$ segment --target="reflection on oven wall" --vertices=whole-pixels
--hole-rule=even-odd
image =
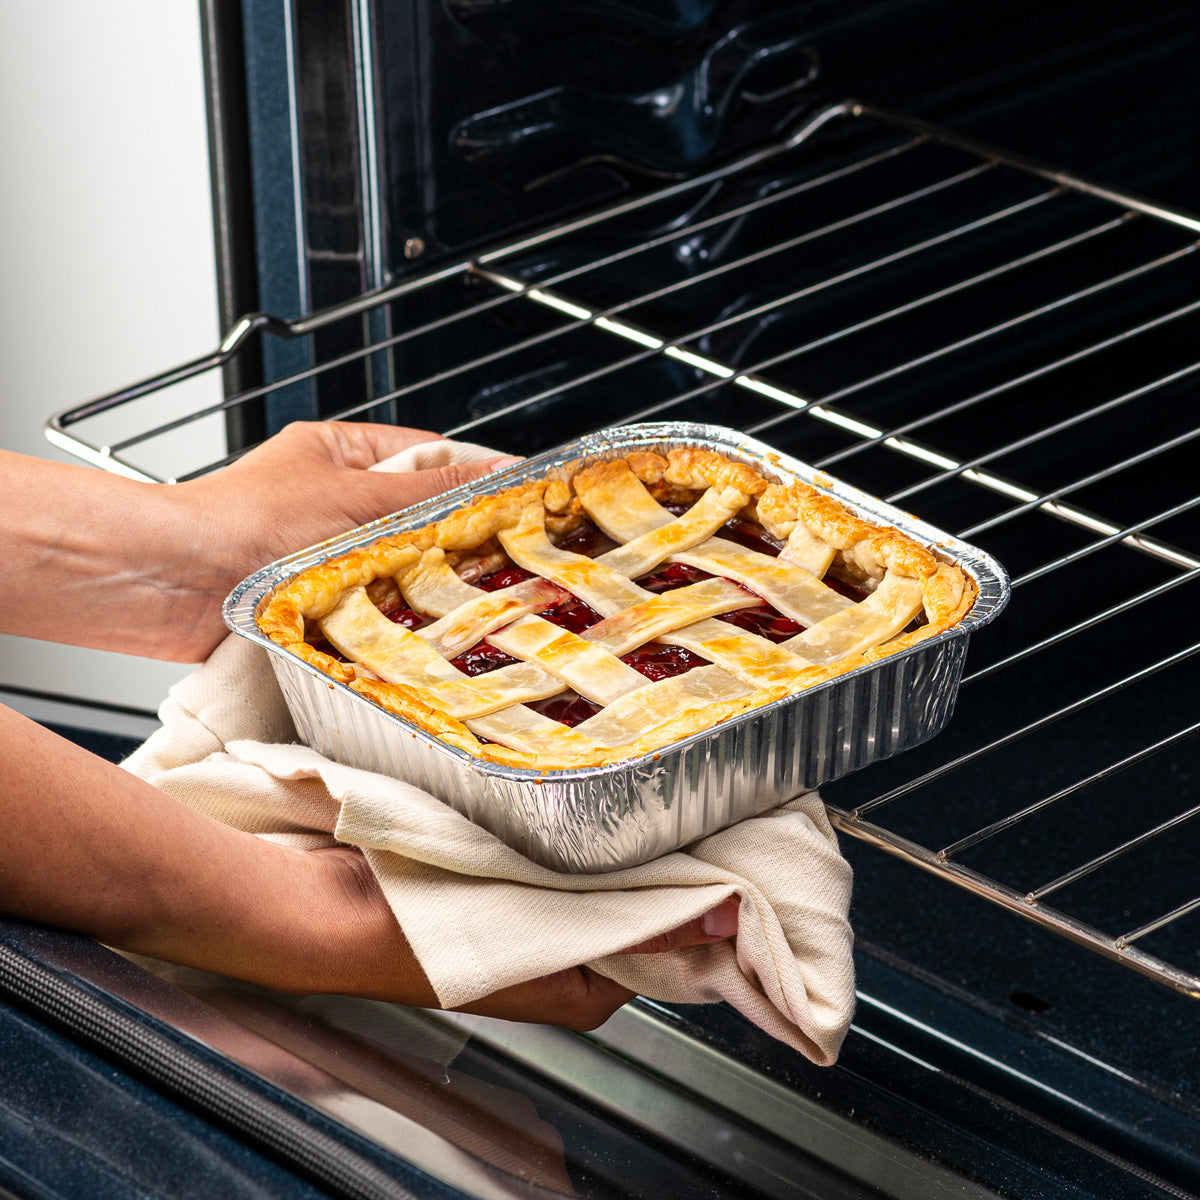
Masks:
[[[0,142],[5,148],[5,186],[0,196],[0,309],[0,446],[21,453],[66,458],[46,442],[41,431],[47,412],[85,399],[207,350],[218,338],[208,158],[198,11],[192,4],[161,4],[148,0],[58,0],[53,5],[0,5]],[[184,668],[91,651],[4,639],[0,643],[0,683],[152,709]],[[157,400],[165,416],[220,398],[219,380],[201,380],[199,392]],[[214,457],[222,452],[225,431],[218,425],[192,426],[181,435],[190,457],[199,440]],[[123,413],[101,435],[115,442],[145,414]],[[182,448],[166,437],[151,453],[165,465],[182,458]]]

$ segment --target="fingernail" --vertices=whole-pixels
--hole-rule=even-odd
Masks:
[[[706,935],[714,937],[726,938],[736,934],[738,926],[738,914],[736,905],[729,902],[724,903],[704,914],[701,919],[702,927]]]
[[[489,465],[491,471],[499,471],[520,463],[524,461],[521,457],[505,456],[501,456],[491,461]]]

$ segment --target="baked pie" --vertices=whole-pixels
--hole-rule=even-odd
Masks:
[[[482,761],[542,771],[599,766],[656,752],[726,720],[908,648],[953,626],[967,614],[977,593],[969,575],[900,531],[867,522],[827,492],[804,483],[775,483],[754,467],[709,450],[684,447],[664,453],[638,451],[482,496],[436,523],[383,537],[296,574],[265,597],[256,619],[270,640],[383,708]]]

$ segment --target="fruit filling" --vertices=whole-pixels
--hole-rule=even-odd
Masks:
[[[670,678],[707,664],[706,659],[684,648],[654,641],[622,657],[622,661],[653,681]],[[804,627],[765,602],[715,618],[779,644],[801,633]],[[529,706],[567,726],[575,726],[600,711],[600,706],[570,689]],[[410,629],[419,629],[434,619],[408,608],[392,580],[380,580],[373,586],[372,599],[381,612],[391,620]],[[659,594],[713,577],[708,572],[680,563],[668,563],[636,581],[647,591]],[[481,675],[518,661],[484,639],[452,660],[454,666],[470,677]],[[579,599],[571,596],[539,615],[546,621],[575,633],[582,633],[603,618]],[[559,548],[595,558],[617,545],[592,524],[585,523],[557,542]],[[754,523],[737,517],[724,526],[720,535],[765,554],[777,555],[781,546]],[[473,580],[474,586],[486,591],[498,591],[536,577],[511,563]],[[826,578],[825,583],[853,599],[861,600],[865,594],[839,581]],[[669,506],[678,514],[687,510],[682,506]]]

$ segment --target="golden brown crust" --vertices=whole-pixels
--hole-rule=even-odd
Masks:
[[[749,496],[759,496],[769,485],[769,481],[747,464],[736,462],[710,450],[694,448],[676,448],[668,454],[664,479],[678,487],[701,489],[716,486],[733,488]]]
[[[598,766],[659,751],[682,737],[913,646],[957,624],[976,599],[974,585],[965,573],[898,530],[866,522],[827,492],[804,483],[778,484],[748,465],[701,448],[676,448],[665,454],[642,452],[564,472],[566,478],[528,483],[483,496],[439,522],[414,531],[384,537],[295,575],[265,600],[257,624],[270,639],[338,682],[446,743],[485,761],[529,769],[555,770]],[[308,631],[331,612],[346,590],[357,587],[391,591],[430,550],[446,551],[446,561],[468,581],[505,562],[497,535],[544,527],[555,538],[587,519],[577,493],[604,492],[632,472],[655,500],[692,502],[709,489],[750,498],[743,512],[757,517],[768,534],[783,543],[790,535],[824,542],[833,556],[832,574],[870,593],[889,574],[918,582],[924,621],[880,645],[832,663],[802,668],[781,688],[750,688],[741,696],[709,704],[658,725],[633,742],[614,748],[580,749],[579,738],[562,751],[535,754],[479,739],[463,722],[432,707],[422,689],[384,681],[336,659],[308,642]]]
[[[649,485],[659,483],[667,469],[668,461],[664,456],[658,453],[649,451],[639,452],[635,451],[629,454],[626,460],[629,467],[642,482]]]
[[[303,660],[338,682],[350,685],[357,677],[357,673],[353,666],[341,662],[327,653],[317,649],[305,642],[290,644],[287,648]]]
[[[572,491],[577,494],[593,488],[603,490],[627,475],[631,468],[630,461],[622,459],[596,463],[573,474],[572,479]],[[658,482],[656,478],[642,481],[644,482]],[[661,479],[661,472],[657,472],[657,477]],[[634,474],[641,478],[638,472],[634,470]]]
[[[485,757],[486,746],[459,721],[429,706],[418,690],[400,684],[386,683],[377,679],[357,678],[348,682],[351,688],[394,714],[406,720],[443,741],[476,756]]]

